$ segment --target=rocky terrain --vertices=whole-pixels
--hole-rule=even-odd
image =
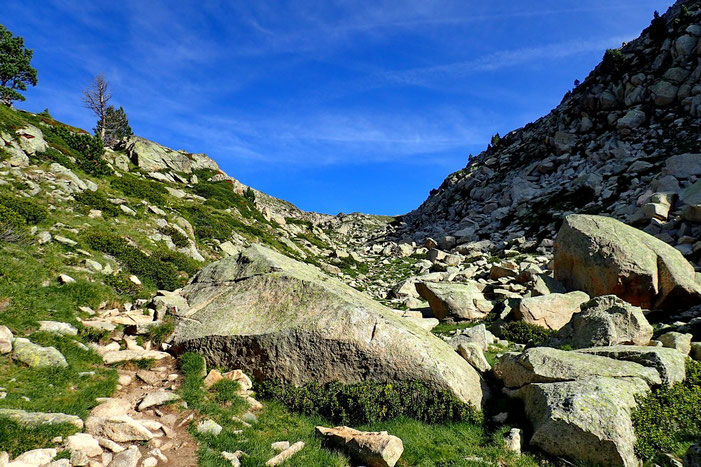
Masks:
[[[500,138],[446,180],[418,209],[396,219],[355,213],[332,216],[308,212],[242,184],[206,155],[171,149],[139,137],[126,137],[110,148],[93,148],[92,137],[45,114],[32,114],[0,106],[0,308],[0,452],[0,466],[313,465],[425,466],[436,465],[701,465],[701,146],[701,1],[679,1],[633,41],[606,53],[601,64],[548,115]]]

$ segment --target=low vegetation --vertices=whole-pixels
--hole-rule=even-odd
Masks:
[[[517,321],[508,323],[501,328],[501,336],[502,338],[512,342],[534,346],[539,346],[545,344],[550,338],[554,336],[556,332],[544,327],[520,321]]]
[[[638,406],[632,417],[637,436],[636,453],[645,460],[652,461],[662,453],[673,453],[682,456],[688,447],[699,439],[701,435],[701,363],[687,359],[686,371],[688,376],[684,382],[658,388],[638,401]]]

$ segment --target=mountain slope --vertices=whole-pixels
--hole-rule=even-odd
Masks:
[[[426,236],[455,236],[459,243],[490,238],[495,244],[524,235],[551,239],[566,212],[604,213],[626,221],[648,226],[647,231],[657,235],[663,230],[676,242],[680,236],[678,222],[670,229],[668,217],[650,207],[641,208],[655,193],[666,192],[670,201],[695,180],[698,162],[666,161],[672,156],[700,152],[699,132],[701,121],[701,65],[699,61],[700,14],[698,1],[679,1],[642,33],[640,37],[616,50],[607,51],[602,61],[579,86],[566,94],[560,104],[546,116],[504,136],[486,150],[472,158],[465,168],[448,176],[420,207],[404,216],[403,238],[423,241]]]

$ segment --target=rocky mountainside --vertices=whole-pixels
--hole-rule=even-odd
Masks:
[[[441,244],[489,240],[496,246],[522,236],[535,240],[552,239],[565,215],[572,212],[605,214],[638,226],[680,248],[685,254],[698,256],[699,248],[689,244],[689,236],[699,236],[699,204],[697,179],[701,174],[699,129],[701,124],[701,83],[699,1],[679,1],[636,39],[606,53],[602,61],[583,82],[566,94],[559,105],[546,116],[498,139],[485,151],[471,158],[465,168],[448,176],[441,186],[417,209],[404,216],[403,239],[423,242],[428,237],[447,240]]]
[[[701,273],[701,59],[701,0],[679,1],[631,43],[607,52],[602,63],[547,116],[501,138],[448,179],[416,210],[398,219],[354,213],[333,216],[308,212],[240,183],[207,155],[175,150],[133,135],[106,149],[99,138],[53,119],[47,112],[36,114],[0,107],[0,467],[43,466],[140,467],[206,465],[390,466],[489,465],[508,466],[621,465],[701,465]]]

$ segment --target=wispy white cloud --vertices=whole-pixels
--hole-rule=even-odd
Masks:
[[[428,85],[436,80],[459,79],[473,74],[496,71],[505,68],[519,67],[529,63],[536,62],[542,63],[579,54],[604,50],[609,47],[618,46],[623,42],[630,39],[634,35],[618,35],[610,38],[591,40],[579,40],[563,42],[534,47],[530,47],[499,51],[468,60],[442,65],[396,71],[390,71],[380,74],[383,78],[396,83],[412,85]]]

